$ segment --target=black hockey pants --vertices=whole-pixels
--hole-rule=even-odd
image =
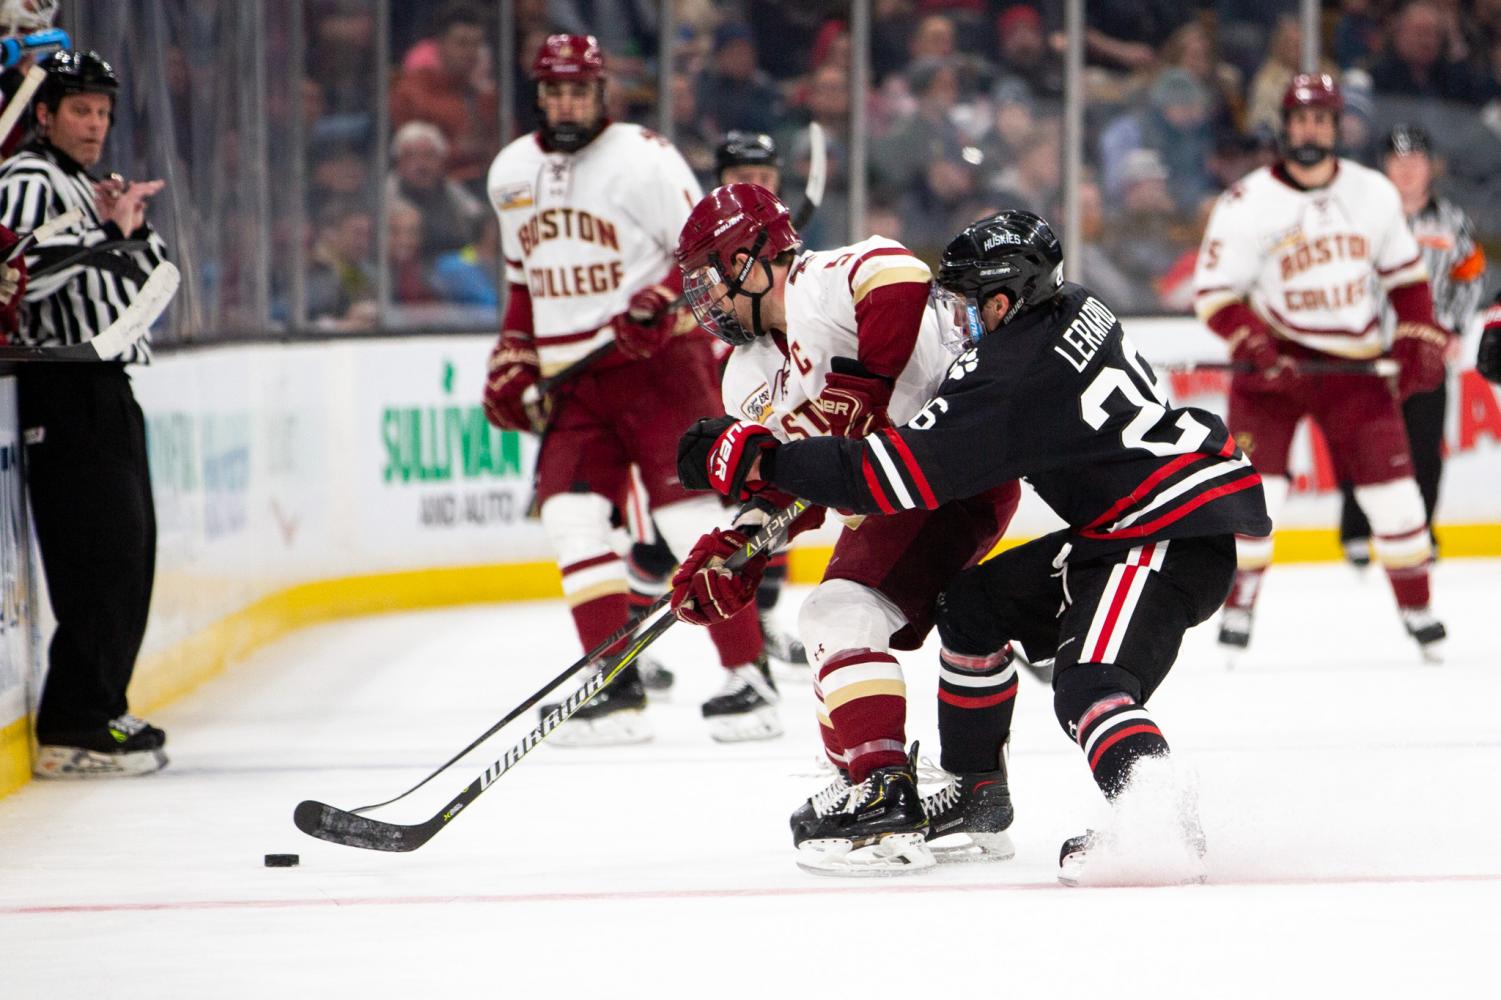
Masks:
[[[126,693],[147,622],[155,569],[156,525],[147,454],[144,419],[122,364],[59,363],[26,365],[18,377],[20,418],[26,447],[26,471],[33,520],[57,628],[50,645],[48,668],[37,716],[38,739],[97,729],[127,710]]]

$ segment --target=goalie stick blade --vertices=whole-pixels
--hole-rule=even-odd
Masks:
[[[410,852],[424,845],[445,823],[442,815],[423,823],[410,826],[390,823],[366,817],[313,800],[304,800],[294,810],[294,824],[305,834],[331,843],[385,852]]]

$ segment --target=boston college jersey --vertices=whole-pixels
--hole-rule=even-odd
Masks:
[[[632,295],[663,280],[676,266],[671,255],[686,217],[701,195],[700,187],[681,155],[665,139],[635,124],[611,124],[582,150],[572,154],[544,151],[535,132],[511,143],[496,157],[488,177],[488,193],[498,215],[507,282],[525,285],[530,293],[535,344],[544,376],[560,370],[613,338],[611,319],[626,311]]]
[[[1055,304],[1027,312],[956,360],[937,393],[905,426],[886,429],[862,439],[827,438],[789,443],[762,459],[761,471],[776,487],[819,504],[867,514],[936,508],[1022,476],[1069,526],[1070,559],[1093,558],[1161,539],[1235,533],[1265,535],[1271,531],[1259,478],[1219,418],[1201,409],[1172,406],[1150,366],[1137,354],[1109,309],[1083,287],[1066,282]]]
[[[881,358],[866,365],[871,371],[899,371],[887,413],[894,422],[903,423],[917,412],[940,383],[955,354],[945,345],[939,318],[931,307],[924,309],[915,339],[908,323],[892,329],[881,309],[873,306],[872,294],[904,282],[913,286],[911,294],[926,297],[931,275],[929,268],[898,243],[879,236],[840,249],[802,253],[790,268],[786,286],[786,352],[772,337],[763,336],[732,351],[721,385],[726,414],[766,425],[781,441],[824,435],[829,427],[811,402],[821,394],[835,357],[866,361],[876,355]]]
[[[1195,276],[1196,312],[1205,321],[1229,303],[1243,299],[1279,335],[1313,350],[1350,358],[1371,358],[1383,352],[1379,318],[1386,291],[1426,278],[1418,246],[1404,217],[1396,189],[1382,174],[1341,158],[1331,183],[1317,189],[1298,188],[1281,165],[1256,170],[1222,194],[1213,210],[1199,254]]]

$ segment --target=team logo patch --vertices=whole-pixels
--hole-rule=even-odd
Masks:
[[[763,422],[772,413],[771,390],[767,383],[763,383],[740,404],[740,410],[746,417],[759,423]]]
[[[531,207],[534,202],[531,185],[527,183],[520,183],[501,188],[496,194],[495,199],[500,211]]]

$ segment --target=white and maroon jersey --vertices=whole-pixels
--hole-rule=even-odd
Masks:
[[[1418,246],[1404,216],[1397,190],[1383,174],[1340,158],[1332,182],[1315,190],[1299,188],[1280,165],[1254,171],[1220,196],[1209,221],[1195,270],[1196,312],[1205,321],[1231,303],[1243,301],[1280,336],[1314,350],[1351,358],[1370,358],[1383,352],[1379,317],[1386,292],[1427,279]]]
[[[505,146],[492,164],[488,179],[489,198],[498,215],[507,281],[529,289],[533,337],[543,375],[553,374],[614,338],[610,320],[626,311],[632,295],[676,273],[672,252],[686,217],[701,196],[700,185],[678,151],[662,137],[636,124],[610,124],[587,146],[573,154],[544,151],[535,132]]]
[[[933,308],[923,308],[915,331],[907,324],[893,325],[890,312],[882,308],[881,298],[902,293],[910,304],[919,295],[926,299],[931,279],[930,268],[899,243],[879,236],[842,248],[801,253],[788,273],[785,296],[786,322],[785,352],[773,337],[764,336],[734,349],[723,376],[722,391],[726,414],[764,424],[782,441],[827,434],[827,424],[812,403],[821,393],[836,356],[860,361],[872,372],[894,378],[895,385],[887,413],[894,423],[903,424],[918,412],[941,383],[956,354],[947,346],[941,320]]]

